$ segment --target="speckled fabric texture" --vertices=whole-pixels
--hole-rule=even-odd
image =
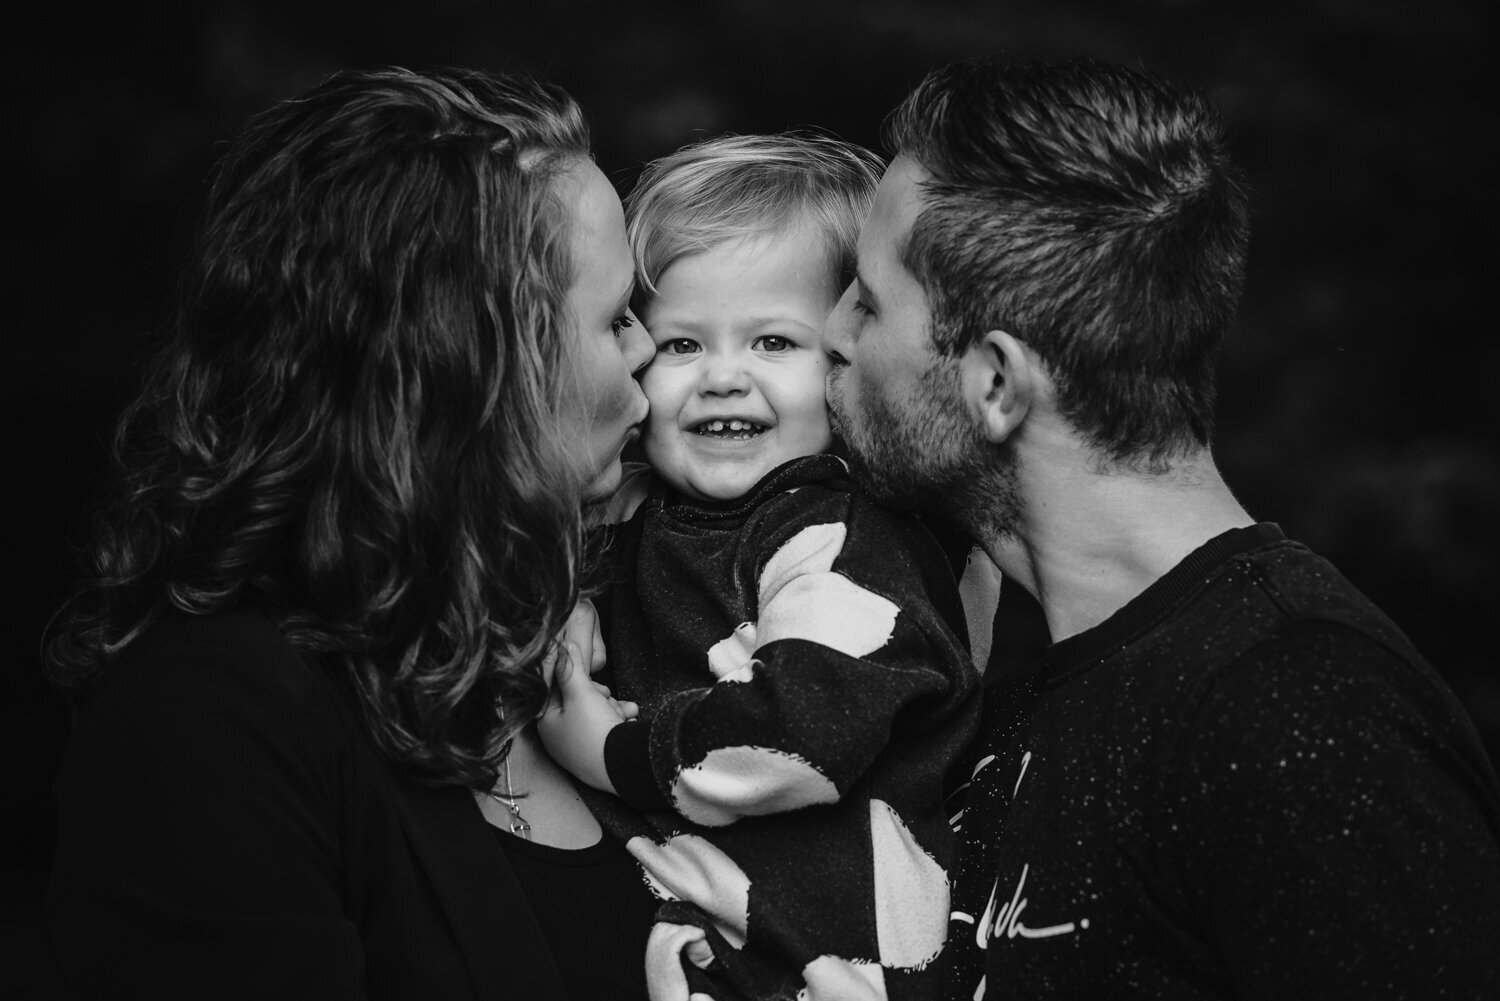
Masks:
[[[991,678],[970,786],[960,792],[960,858],[954,892],[946,984],[950,998],[1500,998],[1500,790],[1477,736],[1451,693],[1395,626],[1326,562],[1266,524],[1216,537],[1100,626],[1052,646],[1038,662],[1006,678]]]
[[[723,504],[693,504],[659,486],[621,531],[615,548],[616,586],[600,600],[615,690],[641,704],[642,720],[614,728],[605,749],[609,773],[624,802],[600,795],[589,803],[642,864],[657,892],[697,906],[671,914],[707,926],[720,962],[707,992],[719,999],[750,998],[937,998],[940,987],[934,958],[943,948],[947,926],[949,872],[955,845],[943,804],[946,771],[961,758],[978,724],[980,680],[965,645],[965,619],[950,562],[928,531],[909,517],[884,509],[854,489],[841,462],[827,455],[796,459],[772,472],[745,497]]]

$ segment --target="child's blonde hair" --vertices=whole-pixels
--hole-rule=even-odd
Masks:
[[[797,131],[772,135],[728,135],[693,144],[649,163],[625,202],[628,238],[636,263],[640,297],[647,301],[656,294],[656,282],[671,265],[686,255],[706,251],[736,239],[774,233],[805,220],[824,237],[829,259],[829,277],[840,291],[852,280],[857,237],[885,164],[873,153],[837,139]]]

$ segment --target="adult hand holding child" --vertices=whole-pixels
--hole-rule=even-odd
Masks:
[[[592,675],[606,664],[606,654],[596,610],[591,602],[584,598],[577,603],[560,636],[559,651],[547,678],[554,692],[551,703],[538,720],[536,728],[549,755],[581,781],[596,789],[614,793],[605,765],[603,751],[605,737],[614,726],[636,717],[639,709],[634,702],[615,700],[608,687],[592,680]]]

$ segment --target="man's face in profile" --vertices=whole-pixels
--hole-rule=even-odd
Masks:
[[[979,484],[983,471],[974,467],[990,450],[961,397],[958,362],[939,355],[931,341],[931,309],[926,291],[899,258],[907,236],[923,206],[921,184],[930,175],[911,157],[898,156],[884,175],[858,243],[858,274],[828,320],[824,346],[847,359],[830,373],[826,393],[836,428],[848,446],[858,478],[875,497],[905,508],[955,516],[954,507]]]

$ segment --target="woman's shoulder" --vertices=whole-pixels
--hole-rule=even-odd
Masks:
[[[295,652],[273,620],[255,604],[243,603],[230,610],[206,614],[194,614],[170,609],[144,630],[122,650],[119,663],[123,664],[160,655],[169,650],[189,648],[216,649],[245,656],[258,656],[287,661],[296,657]]]
[[[317,663],[296,651],[269,616],[250,604],[232,610],[203,616],[170,611],[132,640],[82,703],[79,715],[79,733],[95,728],[113,731],[125,726],[136,732],[149,726],[167,730],[193,730],[203,737],[225,737],[235,729],[251,728],[264,732],[315,733],[327,740],[347,731],[347,718],[331,677]]]
[[[253,604],[244,603],[230,610],[207,614],[192,614],[174,610],[164,614],[127,645],[107,676],[109,681],[128,675],[141,663],[162,664],[161,670],[170,670],[170,666],[206,660],[221,663],[226,671],[246,670],[296,686],[310,681],[316,676],[312,663],[297,652],[271,617]]]

